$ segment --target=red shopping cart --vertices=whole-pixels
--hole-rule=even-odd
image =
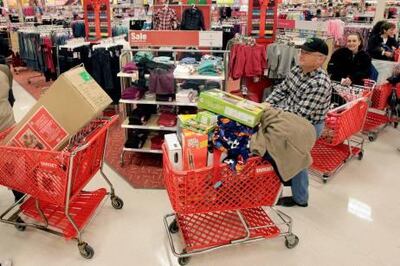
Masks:
[[[364,138],[355,138],[355,134],[362,131],[368,108],[367,100],[371,97],[374,86],[367,86],[344,86],[335,82],[332,85],[333,90],[331,111],[330,109],[325,120],[325,128],[320,138],[318,139],[311,152],[313,159],[313,163],[310,169],[311,173],[321,177],[323,182],[326,183],[328,179],[342,167],[344,163],[354,156],[358,156],[360,160],[363,158],[363,152]]]
[[[77,239],[80,253],[83,257],[89,259],[93,257],[94,249],[81,239],[81,234],[98,207],[106,195],[110,195],[112,206],[116,209],[122,209],[123,201],[115,195],[114,188],[103,171],[103,162],[108,130],[117,120],[117,116],[111,118],[97,119],[93,121],[72,138],[66,148],[62,151],[51,151],[5,146],[0,146],[0,185],[22,192],[27,194],[20,201],[14,204],[3,213],[0,217],[1,222],[14,225],[20,231],[24,231],[28,226],[61,236],[67,239]],[[110,187],[110,192],[103,188],[98,189],[92,192],[82,190],[97,172],[101,174]],[[0,134],[0,140],[4,139],[11,130]],[[18,208],[19,203],[23,204]]]
[[[389,99],[391,95],[393,90],[396,90],[398,97],[400,96],[400,92],[397,85],[395,86],[389,83],[385,83],[377,86],[374,90],[372,95],[372,99],[371,108],[369,108],[363,130],[364,133],[368,135],[368,139],[371,141],[375,141],[377,137],[379,132],[385,128],[389,124],[393,123],[394,127],[396,128],[398,124],[398,120],[399,114],[397,114],[397,110],[392,110],[389,107]]]
[[[282,190],[282,185],[271,165],[259,157],[250,158],[241,172],[233,172],[227,165],[223,164],[217,166],[185,171],[177,171],[173,169],[165,147],[163,147],[163,173],[166,187],[172,207],[176,213],[164,216],[164,222],[172,252],[177,257],[180,265],[186,265],[192,256],[215,250],[224,247],[282,236],[286,238],[285,243],[287,248],[294,248],[299,242],[298,237],[292,233],[292,219],[284,213],[273,208]],[[178,252],[172,234],[180,232],[185,245],[182,252]]]

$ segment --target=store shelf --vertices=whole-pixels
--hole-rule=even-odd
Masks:
[[[175,132],[177,129],[177,127],[170,127],[160,126],[159,127],[158,122],[160,115],[156,114],[154,115],[152,115],[146,124],[147,125],[130,125],[129,122],[129,118],[126,119],[121,126],[122,128],[139,129],[157,130],[162,131],[171,131]]]
[[[148,100],[134,100],[120,99],[120,101],[119,102],[123,104],[142,104],[155,105],[159,105],[178,106],[191,106],[196,107],[197,105],[197,103],[193,103],[175,102],[158,101]]]
[[[151,148],[151,142],[150,138],[148,138],[145,143],[143,147],[141,149],[137,148],[131,148],[123,147],[123,151],[136,152],[145,153],[149,153],[162,154],[162,150],[152,149]]]
[[[130,73],[119,72],[117,75],[117,77],[126,78],[138,79],[138,72]]]
[[[223,72],[221,75],[217,76],[211,76],[195,74],[189,75],[191,74],[178,73],[174,72],[174,77],[175,79],[192,80],[208,80],[221,81],[225,80],[225,75]]]

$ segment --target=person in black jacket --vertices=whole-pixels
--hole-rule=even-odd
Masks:
[[[394,61],[394,52],[399,46],[399,45],[395,38],[396,30],[396,25],[392,23],[388,22],[382,22],[379,33],[372,33],[369,39],[368,44],[368,52],[372,58],[376,59]]]
[[[363,45],[362,36],[358,33],[351,33],[347,38],[347,42],[346,47],[340,48],[333,53],[331,58],[329,62],[327,71],[331,76],[331,80],[338,81],[345,85],[349,85],[353,84],[358,85],[363,85],[363,80],[370,78],[371,64],[371,58],[366,52],[362,50]]]

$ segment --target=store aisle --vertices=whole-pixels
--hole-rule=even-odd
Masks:
[[[310,193],[311,197],[308,208],[281,208],[294,218],[294,232],[300,237],[300,243],[294,250],[285,248],[283,238],[229,248],[192,258],[190,265],[194,266],[205,265],[255,266],[272,265],[364,265],[398,265],[400,244],[400,218],[398,190],[400,186],[400,153],[395,150],[400,144],[400,132],[388,127],[378,138],[376,142],[367,144],[365,155],[363,161],[353,160],[330,181],[325,185],[316,180],[310,180]],[[24,232],[19,232],[12,226],[0,224],[0,258],[7,257],[13,259],[15,266],[31,266],[54,265],[60,266],[91,265],[102,266],[115,265],[166,266],[179,264],[170,252],[161,217],[172,210],[165,190],[135,190],[107,166],[106,171],[115,186],[117,194],[126,202],[122,210],[113,210],[109,201],[101,208],[83,235],[84,239],[95,249],[95,257],[88,261],[79,256],[75,241],[64,241],[58,237],[29,229]],[[16,83],[13,90],[18,100],[14,108],[18,121],[36,101]],[[4,210],[12,201],[12,192],[0,186],[0,210]],[[106,185],[97,175],[88,186],[95,188]]]

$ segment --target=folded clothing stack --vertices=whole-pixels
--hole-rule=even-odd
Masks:
[[[183,64],[187,64],[192,65],[197,63],[196,58],[192,57],[186,57],[182,59],[181,59],[180,63]]]
[[[151,52],[140,51],[138,52],[134,55],[134,61],[137,63],[141,62],[144,59],[152,60],[154,56],[153,55]]]
[[[218,75],[222,72],[222,68],[214,61],[202,61],[197,68],[197,72],[201,75],[217,76]]]
[[[150,70],[149,89],[149,91],[157,94],[158,95],[176,94],[175,93],[175,82],[174,73],[173,69],[168,69],[155,68],[157,69]]]
[[[138,70],[138,68],[135,62],[131,61],[133,62],[128,62],[122,69],[123,72],[126,73],[133,73]]]
[[[194,66],[192,65],[180,64],[176,66],[174,73],[175,75],[179,74],[184,75],[192,75],[196,70]]]
[[[121,96],[122,99],[137,100],[141,99],[143,97],[144,93],[144,89],[141,88],[136,86],[126,88],[122,93]]]
[[[157,56],[159,57],[154,57],[153,60],[154,62],[168,64],[173,64],[173,61],[170,60],[172,59],[168,56]]]
[[[128,138],[125,143],[125,147],[128,148],[130,148],[141,149],[144,145],[147,139],[148,135],[148,131],[144,130],[133,130],[129,129],[128,132]]]
[[[152,105],[148,106],[139,106],[135,109],[133,110],[129,116],[129,124],[132,125],[145,125],[150,118],[152,114],[156,113],[156,106],[150,106]]]
[[[164,142],[164,136],[160,134],[157,135],[152,137],[151,138],[151,149],[161,150],[162,149],[162,145]]]
[[[162,112],[160,115],[158,122],[159,126],[172,127],[176,126],[177,121],[177,117],[176,114],[169,112]]]
[[[188,90],[180,90],[176,95],[176,101],[182,103],[191,103],[196,102],[197,96],[198,96],[198,92],[196,90],[190,89]]]

